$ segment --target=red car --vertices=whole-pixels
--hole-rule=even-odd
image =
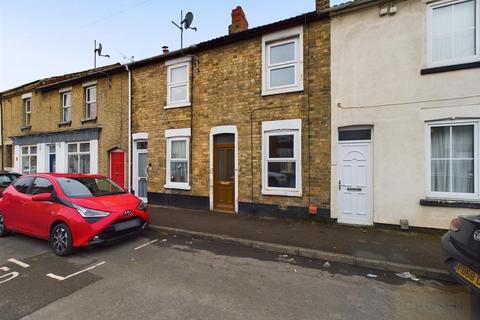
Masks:
[[[70,174],[34,174],[21,177],[6,189],[0,199],[0,236],[5,236],[9,231],[21,233],[48,240],[56,255],[65,256],[71,253],[74,248],[88,246],[113,241],[140,232],[146,228],[149,222],[149,214],[147,205],[137,197],[127,192],[109,179],[100,175]]]

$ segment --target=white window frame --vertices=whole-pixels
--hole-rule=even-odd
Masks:
[[[428,198],[434,198],[450,200],[480,200],[480,133],[480,120],[458,120],[454,121],[442,121],[427,123],[425,131],[426,159],[426,194]],[[474,193],[443,192],[432,191],[431,184],[431,127],[459,126],[461,125],[473,125],[474,127]]]
[[[90,171],[85,174],[93,173],[92,166],[93,161],[91,161],[95,159],[92,156],[92,145],[91,141],[81,141],[77,142],[71,142],[67,143],[66,149],[67,155],[66,159],[67,163],[66,169],[67,173],[69,169],[69,156],[70,156],[74,155],[78,157],[78,167],[77,169],[80,169],[80,156],[88,154],[90,158],[90,166],[89,170]],[[88,152],[84,152],[80,151],[80,144],[89,144],[89,150]],[[71,145],[77,145],[77,151],[75,152],[69,152],[69,146]],[[82,173],[77,170],[77,171],[73,173]]]
[[[191,106],[190,95],[190,63],[191,57],[184,57],[179,59],[171,60],[164,63],[167,67],[167,103],[165,109],[173,108],[186,107]],[[187,71],[187,79],[188,80],[174,83],[171,82],[171,69],[181,68],[182,67],[186,67]],[[186,100],[171,101],[171,88],[177,87],[179,86],[186,86]]]
[[[166,146],[166,183],[164,186],[165,188],[170,189],[191,190],[190,181],[190,146],[191,128],[185,128],[183,129],[173,129],[165,130]],[[186,141],[186,159],[175,159],[173,160],[186,161],[187,163],[187,182],[171,182],[170,166],[171,156],[171,144],[175,141]]]
[[[24,98],[23,100],[25,119],[25,126],[31,126],[31,98]]]
[[[62,122],[70,122],[72,121],[71,117],[72,117],[71,107],[71,103],[72,99],[71,91],[69,91],[61,93],[62,105]],[[70,104],[65,104],[66,102],[65,97],[67,96],[70,95]],[[70,118],[68,119],[66,119],[66,113],[64,113],[68,110],[70,110]]]
[[[427,63],[428,67],[435,67],[452,65],[473,62],[480,60],[480,0],[475,0],[476,15],[475,22],[476,20],[475,32],[476,40],[475,38],[476,49],[475,47],[476,54],[470,57],[455,59],[457,58],[453,58],[448,60],[438,61],[434,62],[432,58],[432,48],[433,50],[432,41],[432,32],[433,14],[433,10],[437,8],[442,7],[448,6],[468,1],[468,0],[447,0],[443,1],[438,1],[428,4],[427,9]]]
[[[98,108],[97,99],[97,86],[95,85],[90,85],[92,86],[85,87],[85,116],[87,120],[92,119],[96,119],[97,117]],[[88,100],[89,96],[88,92],[93,89],[94,87],[95,89],[95,95],[94,100]],[[94,102],[96,106],[95,109],[95,114],[93,117],[91,114],[91,110],[89,113],[89,108],[91,104],[93,104]]]
[[[37,145],[21,145],[20,147],[19,145],[20,151],[20,173],[23,174],[30,174],[38,172],[38,162],[39,158],[38,157],[39,149]],[[23,170],[24,166],[23,159],[24,155],[28,157],[29,166],[27,167],[29,168],[28,172],[24,172]],[[31,171],[31,159],[32,157],[36,157],[36,169],[35,171]],[[32,146],[36,148],[36,153],[32,153],[31,150]],[[28,152],[24,154],[22,149],[26,147],[28,151]]]
[[[303,72],[303,26],[299,26],[293,28],[265,35],[262,38],[262,96],[292,92],[303,91],[304,89]],[[293,42],[295,43],[295,60],[289,62],[273,65],[269,65],[270,57],[270,47]],[[295,83],[291,85],[280,86],[276,87],[270,87],[270,70],[287,67],[290,66],[295,66]]]
[[[262,122],[262,195],[273,195],[299,197],[302,197],[302,149],[301,145],[302,141],[302,119],[290,119],[292,120],[268,121]],[[277,162],[291,162],[293,159],[295,162],[295,166],[296,188],[288,188],[268,187],[268,164],[270,161]],[[294,158],[277,158],[269,159],[269,137],[278,135],[294,135]]]

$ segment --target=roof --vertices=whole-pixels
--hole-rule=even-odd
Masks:
[[[301,24],[318,20],[328,17],[328,12],[324,10],[320,12],[314,11],[306,13],[269,24],[249,29],[239,32],[223,36],[195,44],[183,49],[172,51],[168,53],[155,56],[127,64],[133,68],[134,68],[169,59],[183,55],[200,51],[252,38],[265,34]]]
[[[321,12],[328,12],[333,14],[347,12],[353,10],[360,9],[364,7],[370,6],[377,3],[383,1],[381,0],[354,0],[346,2],[336,5],[335,5]]]

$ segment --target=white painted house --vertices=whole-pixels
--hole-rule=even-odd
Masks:
[[[480,214],[480,0],[433,1],[415,0],[386,2],[357,0],[331,9],[332,105],[332,187],[331,208],[332,216],[342,223],[368,225],[376,223],[398,225],[404,218],[412,226],[432,228],[447,228],[451,219],[459,215]]]

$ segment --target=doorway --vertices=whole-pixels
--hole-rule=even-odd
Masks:
[[[117,149],[110,152],[110,177],[114,182],[120,186],[120,187],[125,188],[125,153],[123,150]]]
[[[234,170],[235,162],[235,151],[234,134],[220,134],[214,136],[214,160],[213,164],[214,178],[214,209],[219,210],[229,211],[233,212],[235,209],[235,174]]]
[[[133,173],[133,188],[135,192],[135,195],[145,202],[147,202],[148,190],[148,144],[147,140],[134,140]]]

